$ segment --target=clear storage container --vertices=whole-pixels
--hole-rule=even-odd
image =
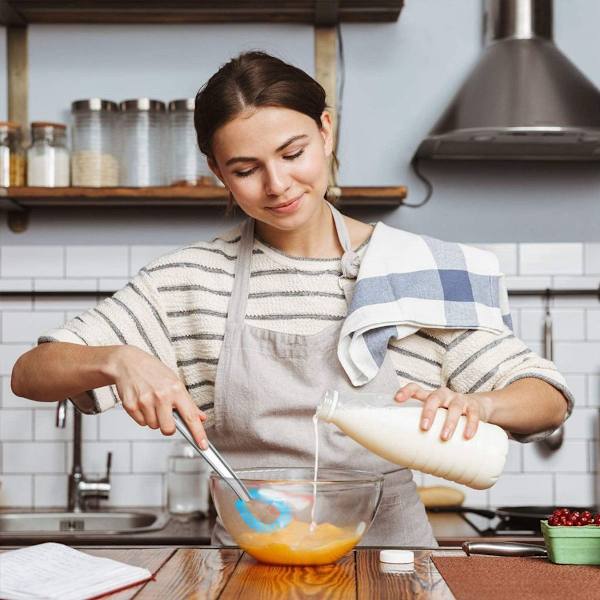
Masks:
[[[71,108],[73,118],[71,167],[72,171],[72,185],[86,187],[110,187],[119,185],[118,132],[118,105],[114,102],[97,98],[74,101]]]
[[[8,187],[21,186],[25,185],[25,158],[21,143],[21,131],[20,126],[16,123],[8,121],[0,121],[0,187]]]
[[[70,159],[66,139],[66,125],[57,123],[41,122],[31,122],[31,138],[32,142],[27,152],[27,184],[31,186],[52,187],[68,187],[70,182]]]
[[[122,174],[120,179],[121,185],[133,187],[160,186],[167,184],[166,178],[168,161],[164,161],[165,151],[166,107],[163,102],[146,98],[127,100],[120,103],[120,130],[122,138],[121,151]]]
[[[167,500],[166,504],[170,514],[184,520],[199,515],[207,516],[209,508],[209,501],[208,480],[210,468],[204,459],[195,453],[194,449],[185,442],[177,440],[172,443],[172,450],[168,459],[167,484]]]
[[[195,102],[193,98],[172,100],[168,105],[169,113],[169,149],[170,161],[169,184],[174,185],[214,185],[214,180],[208,167],[206,157],[199,151],[194,124],[194,110]]]

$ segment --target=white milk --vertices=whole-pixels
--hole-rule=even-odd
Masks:
[[[316,527],[316,506],[317,494],[318,468],[319,450],[318,427],[318,416],[316,412],[312,417],[315,441],[314,475],[313,478],[313,495],[312,502],[310,532],[314,531]]]
[[[393,463],[447,479],[477,489],[485,489],[494,485],[503,470],[508,450],[508,437],[504,430],[493,424],[480,422],[475,436],[467,441],[463,435],[467,419],[462,415],[452,436],[448,441],[441,440],[440,435],[447,413],[446,409],[438,408],[432,425],[427,432],[420,428],[422,406],[406,406],[393,402],[390,395],[368,394],[340,394],[336,391],[327,391],[317,410],[318,418],[335,424],[346,434],[374,453]]]

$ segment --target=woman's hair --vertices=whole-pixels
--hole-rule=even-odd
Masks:
[[[280,107],[298,111],[313,119],[321,130],[321,116],[326,107],[326,95],[322,86],[304,71],[279,59],[261,51],[249,51],[241,54],[223,65],[198,92],[195,99],[194,123],[199,147],[206,156],[213,159],[212,144],[215,132],[221,127],[249,108],[268,107]]]

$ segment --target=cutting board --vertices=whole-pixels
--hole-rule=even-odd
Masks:
[[[432,560],[457,600],[505,600],[509,599],[528,600],[597,600],[600,596],[600,567],[585,565],[560,565],[551,563],[548,559],[536,557],[509,557],[469,556],[460,557],[434,556]]]

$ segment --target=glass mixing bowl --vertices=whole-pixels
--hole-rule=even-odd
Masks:
[[[261,562],[276,564],[299,565],[314,565],[334,562],[354,547],[361,539],[372,523],[381,499],[383,480],[382,475],[365,471],[340,469],[319,469],[317,483],[313,483],[314,472],[312,468],[269,468],[265,469],[240,469],[236,473],[252,495],[267,499],[266,507],[270,500],[283,509],[278,511],[280,518],[268,526],[269,531],[262,531],[248,522],[247,507],[238,498],[226,481],[213,472],[210,478],[210,490],[219,516],[226,529],[237,544],[246,552]],[[262,509],[259,516],[264,516]]]

